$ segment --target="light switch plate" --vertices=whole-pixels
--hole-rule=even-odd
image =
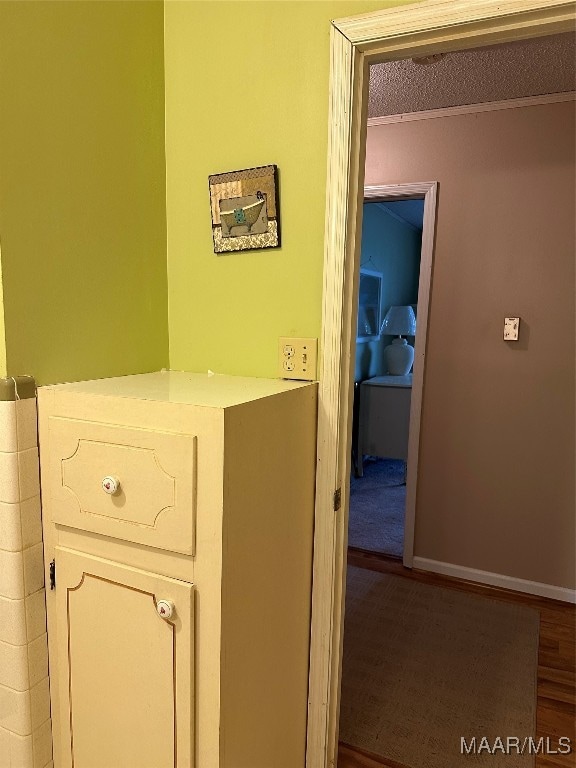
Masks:
[[[520,317],[506,317],[504,321],[504,340],[509,341],[517,341],[519,336],[519,331]]]
[[[279,363],[279,378],[309,381],[315,381],[317,377],[317,356],[318,340],[315,338],[301,338],[279,337],[279,351],[278,355]]]

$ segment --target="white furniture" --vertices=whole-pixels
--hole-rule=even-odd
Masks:
[[[360,478],[363,474],[363,455],[370,455],[407,461],[410,414],[410,404],[412,384],[412,373],[404,376],[395,376],[389,375],[372,378],[362,382],[360,388],[359,416],[357,446],[357,472]]]
[[[294,768],[305,763],[317,390],[316,384],[171,372],[163,372],[40,388],[39,393],[40,446],[47,583],[55,574],[55,588],[47,593],[55,768]]]

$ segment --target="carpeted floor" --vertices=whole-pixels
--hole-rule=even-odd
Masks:
[[[340,741],[413,768],[458,768],[472,764],[484,768],[528,768],[534,765],[534,756],[495,753],[461,754],[461,737],[469,745],[475,736],[478,744],[484,736],[492,746],[497,737],[535,737],[537,661],[538,657],[539,613],[534,609],[425,584],[361,568],[348,567],[340,724]]]
[[[364,476],[360,478],[351,477],[349,524],[349,546],[401,557],[403,552],[404,528],[404,517],[406,486],[404,484],[404,462],[399,460],[364,458]]]

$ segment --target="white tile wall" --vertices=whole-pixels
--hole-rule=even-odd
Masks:
[[[23,451],[30,448],[36,448],[38,444],[37,437],[37,402],[35,398],[24,399],[16,402],[17,440],[18,451]]]
[[[50,718],[50,705],[48,676],[27,691],[17,691],[4,686],[0,686],[0,727],[20,736],[28,736]]]
[[[0,550],[16,552],[22,550],[23,546],[22,534],[21,511],[20,504],[0,502]]]
[[[0,642],[0,685],[19,691],[26,691],[47,677],[48,669],[47,635],[45,633],[32,642],[24,645],[15,645],[8,643]]]
[[[20,503],[21,526],[22,544],[23,549],[42,543],[42,527],[41,510],[40,495],[36,495]]]
[[[31,689],[23,691],[18,691],[8,687],[0,685],[0,727],[20,736],[28,736],[50,716],[48,677]]]
[[[0,549],[4,551],[18,552],[42,542],[41,509],[39,494],[18,503],[0,502]]]
[[[26,549],[16,552],[0,550],[0,595],[13,600],[20,600],[40,590],[44,585],[43,560],[43,553],[42,542]]]
[[[33,753],[33,741],[32,736],[19,736],[12,733],[10,736],[10,755],[11,761],[10,765],[21,766],[23,768],[27,766],[33,765],[34,758]]]
[[[12,401],[0,401],[0,452],[7,453],[12,453],[18,451],[17,442],[16,402]]]
[[[30,698],[30,708],[32,732],[38,728],[50,718],[50,703],[49,680],[48,675],[46,677],[29,690]]]
[[[30,642],[46,632],[45,590],[41,589],[26,598],[24,602],[27,641]]]
[[[11,552],[0,550],[0,595],[13,600],[19,600],[25,598],[24,589],[24,579],[23,556],[22,551],[16,552]]]
[[[10,742],[10,732],[0,727],[0,764],[11,766],[10,751],[11,747]]]
[[[30,736],[20,736],[16,733],[0,728],[0,760],[7,761],[0,763],[3,767],[5,765],[11,768],[44,768],[52,765],[52,723],[49,719],[33,732]]]
[[[24,596],[26,597],[34,593],[43,588],[44,584],[43,543],[38,544],[23,550],[24,590]]]
[[[43,589],[22,600],[12,600],[0,595],[0,641],[10,643],[14,645],[20,645],[30,642],[46,632],[45,601],[45,591]]]
[[[18,691],[25,691],[29,689],[28,660],[28,645],[13,645],[1,642],[0,645],[0,684]]]
[[[44,768],[52,764],[51,759],[52,755],[51,720],[48,720],[29,736],[20,736],[4,729],[0,728],[0,759],[8,761],[4,763],[11,768]]]
[[[0,728],[0,753],[1,759],[7,761],[0,763],[3,766],[24,766],[24,768],[33,764],[33,750],[31,737],[22,737],[8,731]]]
[[[37,434],[36,399],[27,399],[14,402],[0,401],[0,768],[53,768],[49,691],[44,579]]]
[[[39,477],[39,463],[38,448],[34,447],[23,451],[18,451],[19,495],[19,500],[25,500],[34,496],[38,496],[40,492]]]
[[[52,754],[52,737],[51,720],[48,720],[36,730],[33,735],[34,768],[42,768],[51,762]]]
[[[0,453],[0,502],[18,503],[20,499],[18,473],[18,453],[14,452],[8,453]]]
[[[0,641],[18,645],[28,643],[26,620],[26,615],[25,600],[12,600],[2,596],[2,590],[0,587]]]
[[[34,686],[48,677],[48,655],[47,634],[45,633],[33,641],[28,644],[28,657],[27,655],[28,667],[29,685]]]

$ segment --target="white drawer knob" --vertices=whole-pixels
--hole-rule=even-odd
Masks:
[[[157,601],[156,605],[156,609],[159,616],[164,619],[170,619],[173,615],[175,610],[174,603],[168,600],[162,600]]]
[[[113,476],[105,476],[102,481],[102,488],[104,492],[108,494],[113,495],[117,493],[120,487],[120,481],[117,477]]]

